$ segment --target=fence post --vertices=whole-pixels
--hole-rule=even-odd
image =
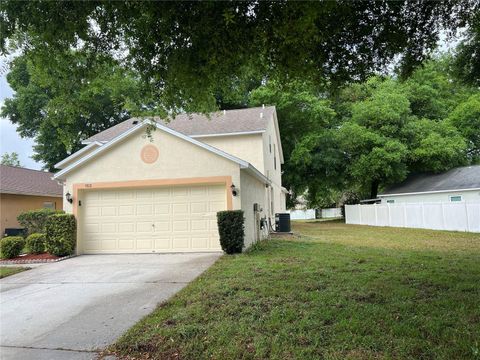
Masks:
[[[441,202],[442,219],[442,227],[444,231],[446,227],[445,226],[445,219],[444,204],[445,203]]]
[[[359,222],[362,226],[363,225],[362,218],[361,205],[357,204],[359,216]]]
[[[378,226],[378,221],[377,208],[377,204],[374,204],[374,208],[375,220],[375,226]]]
[[[392,226],[391,223],[391,214],[390,205],[391,204],[387,203],[387,207],[388,221],[388,225],[386,226]]]
[[[407,224],[407,210],[406,203],[402,203],[403,209],[403,216],[404,220],[403,227],[408,227]]]
[[[470,230],[469,222],[469,218],[467,202],[465,200],[464,205],[465,203],[465,208],[466,224],[466,231],[469,232]]]
[[[421,228],[426,228],[425,219],[425,215],[424,202],[421,202],[422,219],[422,223]]]

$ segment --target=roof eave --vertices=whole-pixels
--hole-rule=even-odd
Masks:
[[[62,167],[65,163],[70,161],[80,156],[85,152],[90,149],[94,146],[102,146],[103,144],[97,141],[92,141],[94,142],[89,142],[88,145],[67,157],[56,164],[53,166],[57,169],[62,169]]]
[[[378,197],[399,196],[416,195],[421,194],[442,193],[452,192],[471,191],[476,191],[480,190],[480,187],[476,188],[471,188],[455,189],[441,190],[421,191],[417,192],[401,193],[396,193],[378,194]]]

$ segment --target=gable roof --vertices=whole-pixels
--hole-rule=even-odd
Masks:
[[[103,145],[100,142],[96,141],[90,143],[86,146],[79,150],[73,153],[69,156],[56,164],[53,166],[57,169],[62,169],[68,163],[79,157],[79,156],[92,149]]]
[[[170,121],[166,121],[158,117],[148,117],[153,120],[175,131],[191,137],[197,137],[217,135],[229,135],[247,133],[260,133],[265,131],[269,122],[276,110],[273,105],[268,107],[261,107],[231,110],[222,111],[211,113],[209,117],[204,114],[195,113],[189,114],[180,114]],[[83,141],[84,145],[96,141],[104,143],[109,141],[128,130],[134,127],[147,118],[146,116],[141,118],[132,118],[122,122],[91,137]]]
[[[389,188],[378,196],[394,195],[431,192],[457,190],[480,189],[480,165],[475,165],[473,166],[468,166],[455,168],[440,174],[413,174],[401,183],[393,186]]]
[[[207,144],[194,139],[188,136],[171,129],[157,122],[153,122],[157,128],[202,148],[215,154],[238,164],[241,169],[245,169],[255,177],[268,185],[271,182],[266,177],[251,164],[230,154],[229,154]],[[54,175],[54,179],[63,179],[65,175],[77,167],[95,157],[99,154],[107,150],[124,139],[138,131],[151,122],[150,120],[144,120],[137,124],[110,141],[106,144],[98,148],[87,155],[74,162]]]
[[[52,180],[53,173],[5,165],[0,165],[0,193],[26,195],[42,196],[63,197],[63,187],[54,180]]]

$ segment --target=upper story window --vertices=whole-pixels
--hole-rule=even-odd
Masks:
[[[457,195],[455,196],[449,196],[450,202],[460,202],[464,199],[462,199],[462,195]]]
[[[274,156],[274,168],[276,171],[277,167],[276,154],[276,148],[275,144],[273,144]]]
[[[271,139],[271,135],[269,135],[269,152],[272,153],[272,148]]]

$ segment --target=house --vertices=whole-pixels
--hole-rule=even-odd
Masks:
[[[267,235],[276,213],[285,211],[285,191],[281,182],[282,149],[275,106],[254,108],[216,112],[206,116],[199,114],[179,115],[169,122],[156,118],[133,118],[116,125],[84,141],[85,147],[56,165],[61,170],[53,176],[64,183],[64,195],[70,200],[64,203],[64,210],[77,216],[77,253],[134,253],[220,251],[216,215],[217,211],[239,209],[245,213],[245,242],[247,246]]]
[[[475,165],[455,168],[445,172],[437,174],[416,174],[409,176],[406,180],[399,184],[391,187],[377,196],[381,199],[381,203],[410,203],[445,202],[480,201],[480,165]]]
[[[5,165],[0,165],[0,202],[1,224],[0,234],[3,236],[5,229],[15,229],[21,227],[17,221],[17,216],[24,211],[42,208],[62,209],[63,190],[61,185],[56,181],[52,180],[53,173]]]

